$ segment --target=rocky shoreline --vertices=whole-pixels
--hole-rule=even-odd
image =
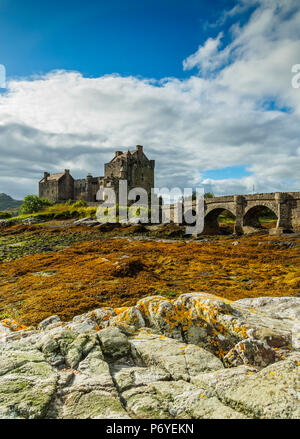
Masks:
[[[165,419],[240,418],[273,418],[288,419],[300,417],[300,297],[265,297],[232,301],[204,293],[188,293],[171,300],[158,296],[149,297],[139,300],[135,306],[126,308],[101,308],[75,317],[69,322],[62,322],[58,316],[52,316],[41,322],[37,328],[25,328],[16,326],[9,320],[0,322],[0,418],[64,418],[94,418],[98,419],[155,418]]]

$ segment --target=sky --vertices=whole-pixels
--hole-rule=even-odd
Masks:
[[[19,199],[30,193],[37,193],[39,180],[45,171],[53,173],[69,168],[74,178],[84,178],[89,172],[96,176],[103,175],[103,165],[112,158],[115,150],[128,150],[141,143],[148,158],[156,160],[156,187],[195,187],[203,185],[216,195],[259,192],[300,191],[300,88],[292,87],[292,67],[300,63],[300,0],[147,0],[118,0],[102,1],[64,0],[0,0],[0,63],[6,70],[6,88],[0,89],[0,191]]]

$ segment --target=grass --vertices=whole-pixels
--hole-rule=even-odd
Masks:
[[[39,212],[33,213],[20,214],[11,218],[7,219],[12,221],[19,220],[23,220],[30,217],[39,219],[44,220],[59,220],[77,218],[86,218],[84,217],[94,218],[96,217],[97,207],[92,207],[81,205],[81,202],[76,202],[72,203],[58,203],[51,206],[45,208]],[[109,221],[111,217],[111,222],[115,222],[114,213],[115,212],[114,208],[107,209],[106,221]],[[146,214],[149,211],[144,209],[140,211],[140,215]],[[116,209],[120,209],[118,205],[116,205]],[[130,208],[125,207],[126,211]],[[118,222],[118,215],[116,219]]]
[[[264,226],[268,227],[270,225],[276,224],[277,219],[273,216],[268,217],[264,216],[260,217],[258,219],[261,225]],[[219,225],[227,225],[234,224],[236,219],[229,216],[228,216],[220,214],[218,218]]]
[[[23,220],[30,217],[33,218],[37,218],[43,220],[68,219],[74,218],[95,217],[97,209],[95,207],[83,206],[79,206],[77,207],[73,205],[69,205],[66,203],[61,203],[59,204],[55,204],[35,213],[20,214],[15,217],[8,219],[12,221],[17,220]]]

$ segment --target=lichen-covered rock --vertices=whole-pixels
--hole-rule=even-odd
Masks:
[[[61,321],[59,316],[55,315],[54,315],[45,319],[41,322],[39,323],[38,328],[39,329],[44,329],[48,326]]]
[[[293,334],[293,323],[280,320],[269,316],[256,309],[247,306],[205,293],[190,293],[181,295],[175,300],[169,300],[160,296],[149,297],[138,301],[137,305],[126,310],[121,314],[112,319],[112,324],[123,322],[136,328],[141,328],[145,321],[145,326],[168,337],[175,338],[184,342],[196,344],[214,353],[222,358],[239,342],[249,337],[266,343],[270,346],[276,348],[291,345]]]
[[[235,304],[239,304],[263,312],[270,317],[277,319],[300,319],[300,297],[270,297],[266,296],[266,297],[251,298],[243,299],[236,301]]]
[[[80,334],[68,347],[67,352],[65,358],[67,366],[74,367],[78,364],[81,359],[87,355],[96,344],[96,335]]]
[[[110,327],[99,331],[98,335],[101,345],[103,352],[108,358],[115,359],[121,358],[129,354],[131,348],[128,340],[126,336],[116,327]]]
[[[169,413],[176,418],[216,419],[240,419],[248,417],[219,401],[215,394],[208,392],[204,389],[186,382],[180,380],[175,383],[165,382],[153,383],[151,388],[155,389],[157,396],[166,401]]]
[[[135,306],[120,309],[102,308],[77,316],[70,322],[63,322],[54,316],[46,319],[35,329],[25,328],[15,322],[0,324],[0,404],[0,418],[49,418],[70,419],[74,418],[115,419],[133,418],[166,419],[197,418],[201,419],[278,418],[300,418],[300,340],[298,302],[295,298],[283,298],[274,302],[269,297],[233,302],[204,293],[189,293],[172,300],[158,296],[142,299]]]
[[[166,370],[156,366],[152,366],[148,367],[123,367],[119,370],[115,371],[113,375],[114,380],[116,383],[119,391],[123,392],[132,388],[141,386],[142,385],[146,385],[153,382],[162,381],[167,381],[171,380],[171,374]]]
[[[118,326],[122,326],[126,323],[126,326],[131,326],[135,328],[136,329],[142,328],[146,326],[146,324],[141,312],[136,308],[135,307],[131,307],[126,309],[122,312],[117,315],[113,320],[113,325]]]
[[[241,365],[243,364],[264,367],[274,362],[276,357],[276,353],[272,348],[262,341],[248,338],[240,342],[225,355],[223,360],[225,365],[229,367]]]
[[[67,419],[78,419],[76,418],[84,419],[88,418],[97,419],[118,419],[129,418],[120,401],[116,391],[106,391],[101,389],[95,389],[88,392],[76,391],[69,393],[65,399],[64,404],[65,402],[62,418]]]
[[[42,418],[46,416],[47,409],[56,390],[57,374],[45,360],[44,355],[37,350],[30,346],[26,346],[27,350],[21,350],[20,345],[16,344],[8,348],[0,346],[0,418],[13,418]]]
[[[238,300],[236,303],[238,303],[245,307],[249,307],[251,309],[255,309],[274,319],[277,319],[285,322],[290,329],[291,333],[291,346],[296,349],[300,349],[300,297],[259,297],[255,298]]]
[[[61,416],[63,418],[129,418],[123,407],[111,376],[108,363],[104,360],[100,347],[93,349],[79,365],[71,385],[64,389],[62,399],[63,410]]]
[[[203,373],[191,378],[191,383],[192,383],[208,391],[212,394],[216,394],[216,388],[219,384],[225,386],[233,383],[234,382],[238,382],[244,378],[245,376],[252,375],[258,372],[257,368],[246,366],[236,366],[238,367],[226,368],[215,371]]]
[[[189,381],[192,376],[210,370],[217,370],[223,367],[222,362],[215,356],[211,353],[197,346],[189,344],[185,344],[176,340],[168,338],[164,336],[152,334],[147,331],[140,331],[137,335],[129,340],[134,349],[134,355],[139,355],[148,366],[155,365],[167,370],[175,381],[181,379]]]
[[[242,380],[226,383],[218,382],[216,388],[216,392],[220,400],[231,407],[235,408],[241,412],[254,418],[283,419],[287,418],[294,419],[300,418],[300,354],[297,359],[289,359],[278,362],[267,367],[255,374],[251,374],[244,376]]]

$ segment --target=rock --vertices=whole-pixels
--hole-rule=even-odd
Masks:
[[[96,343],[96,336],[94,335],[80,334],[68,347],[67,352],[65,358],[66,364],[72,368],[74,368],[80,361],[84,357],[89,353]]]
[[[123,262],[117,262],[112,270],[112,275],[116,277],[131,277],[136,276],[139,272],[144,270],[145,267],[141,259],[137,258],[132,258],[128,260],[126,260]]]
[[[237,304],[260,311],[271,317],[275,319],[300,319],[300,297],[267,297],[263,297],[242,299],[235,302]]]
[[[0,418],[27,418],[68,419],[92,418],[97,419],[185,419],[300,418],[300,412],[300,337],[299,298],[268,298],[246,299],[234,302],[204,293],[183,294],[173,301],[159,296],[142,299],[135,306],[120,309],[102,308],[77,316],[70,322],[61,322],[58,316],[52,316],[40,323],[37,329],[24,327],[16,322],[6,320],[0,329],[1,341],[6,341],[0,344]]]
[[[39,351],[28,345],[26,350],[22,350],[18,349],[18,345],[11,344],[10,349],[0,347],[0,418],[16,419],[39,418],[45,417],[47,409],[56,390],[57,374],[45,360],[44,356]]]
[[[114,327],[110,327],[99,331],[98,335],[103,353],[110,359],[114,359],[115,360],[126,356],[130,353],[131,347],[129,342],[127,338],[118,328]]]
[[[0,322],[0,342],[1,340],[1,339],[5,339],[6,337],[6,335],[10,334],[12,332],[11,329],[10,329],[6,326]]]
[[[214,395],[202,388],[183,381],[178,381],[175,383],[164,382],[155,383],[151,386],[161,398],[168,401],[168,410],[172,417],[179,418],[214,419],[242,419],[248,417],[225,405]]]
[[[207,392],[213,395],[216,395],[216,389],[218,385],[226,386],[234,382],[238,382],[242,380],[245,376],[252,375],[257,373],[257,369],[253,367],[245,366],[239,366],[237,367],[225,368],[215,371],[208,372],[200,374],[194,377],[192,377],[191,382],[192,383],[203,389]]]
[[[95,345],[86,356],[79,364],[76,371],[72,375],[66,379],[61,380],[61,384],[62,390],[53,403],[50,413],[54,417],[59,417],[65,419],[88,418],[101,419],[112,418],[116,419],[129,418],[121,403],[118,393],[114,386],[108,363],[104,359],[104,357],[99,345]]]
[[[258,242],[258,246],[264,245],[268,245],[273,247],[282,248],[291,248],[295,246],[296,244],[295,242],[291,241],[281,241],[272,240],[268,241]]]
[[[236,302],[248,308],[257,310],[274,319],[284,321],[291,332],[291,337],[290,344],[295,349],[300,349],[300,297],[258,297],[260,298],[247,299],[243,299]]]
[[[54,323],[59,323],[61,321],[59,316],[55,315],[54,315],[45,319],[41,322],[39,323],[38,328],[39,329],[41,330],[44,329],[48,326]]]
[[[113,373],[113,377],[118,387],[119,392],[123,392],[132,388],[158,381],[167,381],[171,380],[171,376],[169,372],[159,367],[149,366],[151,367],[123,367],[119,368]]]
[[[105,327],[109,322],[109,320],[116,316],[115,311],[111,308],[105,307],[107,308],[102,308],[96,309],[88,314],[89,317],[93,320],[100,326]],[[76,317],[72,320],[75,321]]]
[[[229,367],[241,365],[243,364],[264,367],[274,362],[275,360],[275,352],[272,348],[262,341],[248,338],[240,342],[233,348],[224,356],[224,364]]]
[[[155,296],[151,298],[148,297],[137,302],[136,308],[140,313],[147,326],[156,330],[165,335],[182,340],[181,325],[177,315],[177,310],[173,305],[171,301],[163,297],[159,296]]]
[[[190,325],[187,317],[193,318],[197,325],[206,327],[207,331],[210,336],[207,340],[208,345],[211,345],[210,349],[217,353],[222,357],[237,343],[248,337],[263,341],[273,347],[285,346],[291,344],[292,335],[291,326],[265,315],[257,310],[242,306],[238,303],[207,294],[203,293],[191,293],[182,295],[174,301],[173,306],[180,310],[185,310],[184,314],[183,323],[189,328]]]
[[[118,326],[119,325],[124,325],[124,323],[128,326],[132,326],[136,329],[142,328],[146,326],[146,324],[141,312],[137,309],[135,307],[131,307],[125,310],[114,318],[113,317],[112,325]]]
[[[12,220],[6,220],[2,219],[1,221],[0,219],[0,227],[9,227],[17,224],[17,222]]]
[[[194,376],[202,372],[210,370],[217,370],[223,367],[222,363],[219,359],[209,352],[197,346],[184,344],[176,340],[170,339],[164,336],[152,334],[146,331],[141,331],[138,335],[130,339],[130,342],[134,348],[133,355],[139,355],[147,366],[153,365],[158,366],[169,372],[174,380],[182,379],[188,381]]]
[[[78,333],[83,333],[83,334],[96,329],[98,326],[96,322],[92,319],[87,316],[85,316],[79,320],[75,320],[73,319],[68,325],[68,329]]]
[[[292,341],[292,325],[265,315],[258,310],[205,293],[191,293],[182,295],[172,301],[159,296],[149,297],[138,301],[137,305],[124,313],[124,318],[128,325],[137,326],[137,320],[134,310],[138,310],[146,326],[169,337],[198,345],[216,354],[222,359],[238,342],[250,337],[265,342],[272,347],[278,347],[290,345]],[[123,316],[120,316],[114,320],[120,320]]]
[[[125,410],[124,410],[116,392],[107,391],[99,389],[95,389],[88,392],[73,391],[68,394],[64,401],[64,412],[62,416],[63,419],[87,419],[85,418],[94,419],[125,419],[129,417]]]
[[[254,418],[281,419],[296,419],[300,417],[300,362],[293,361],[288,359],[271,365],[261,370],[260,372],[246,376],[238,382],[226,383],[219,382],[216,388],[217,395],[221,401],[247,415]]]
[[[93,226],[91,227],[100,225],[100,222],[94,219],[92,219],[89,217],[84,217],[86,218],[79,219],[74,221],[73,223],[74,225],[78,225]]]

